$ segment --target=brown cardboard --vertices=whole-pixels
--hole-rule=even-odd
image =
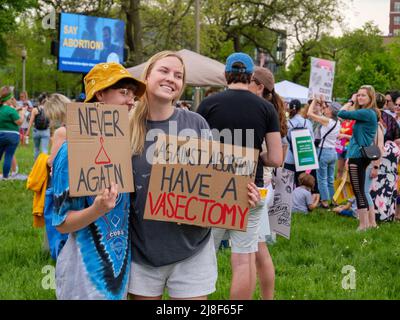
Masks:
[[[118,184],[118,192],[133,192],[134,189],[130,151],[130,138],[128,114],[128,106],[98,104],[90,103],[71,103],[67,105],[67,119],[66,123],[68,147],[69,179],[70,195],[74,197],[100,194],[114,182]]]
[[[209,227],[216,227],[246,231],[249,211],[248,194],[247,184],[254,180],[258,157],[258,150],[223,144],[213,141],[201,140],[194,138],[189,139],[172,136],[159,135],[156,143],[144,217],[146,219],[172,222]],[[242,169],[237,165],[228,164],[226,160],[222,166],[221,155],[227,160],[236,155],[236,164],[243,164]]]

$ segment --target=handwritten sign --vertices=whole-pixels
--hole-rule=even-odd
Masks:
[[[268,213],[269,217],[269,222],[271,230],[280,235],[290,240],[291,219],[292,199],[294,177],[294,173],[292,171],[281,168],[277,168],[273,177],[272,181],[275,186],[274,196],[274,200],[273,204],[269,209]]]
[[[101,194],[105,188],[109,188],[112,182],[118,183],[118,192],[130,192],[134,191],[131,159],[130,154],[130,138],[128,118],[128,107],[100,104],[94,104],[72,103],[67,105],[67,120],[66,124],[67,130],[69,172],[70,196],[81,196]]]
[[[333,86],[334,82],[335,66],[335,62],[327,60],[311,57],[311,68],[309,84],[309,89],[308,98],[312,100],[315,96],[320,97],[318,96],[323,95],[326,101],[332,101]]]
[[[247,183],[254,181],[258,158],[258,150],[223,144],[217,142],[192,138],[184,138],[173,136],[159,135],[154,150],[154,156],[144,217],[146,219],[174,222],[207,227],[211,226],[246,231],[249,211]]]

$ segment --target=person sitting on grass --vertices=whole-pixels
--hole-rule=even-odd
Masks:
[[[334,212],[340,215],[357,218],[357,206],[355,197],[351,197],[353,198],[348,199],[347,203],[342,205],[340,205],[332,209],[333,211]]]
[[[298,212],[306,214],[314,209],[318,206],[319,202],[319,194],[311,194],[311,190],[313,190],[315,183],[315,178],[310,174],[306,173],[302,173],[299,177],[300,186],[294,190],[293,195],[292,202],[293,200],[292,212]]]

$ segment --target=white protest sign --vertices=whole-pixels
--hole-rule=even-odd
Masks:
[[[287,170],[283,168],[277,168],[273,176],[272,181],[275,187],[274,196],[274,201],[272,206],[268,210],[270,229],[274,232],[290,240],[291,219],[292,199],[293,186],[294,178],[294,172]]]
[[[334,61],[327,60],[311,57],[311,67],[309,85],[309,89],[308,98],[312,100],[315,96],[319,97],[323,94],[325,101],[332,101],[333,86],[334,82],[335,65]]]
[[[307,170],[318,169],[319,167],[317,155],[314,143],[310,133],[308,129],[303,129],[299,130],[291,130],[291,139],[293,148],[293,152],[295,163],[296,171],[303,171]]]

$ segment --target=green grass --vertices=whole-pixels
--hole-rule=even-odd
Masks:
[[[278,237],[277,243],[269,247],[276,271],[276,282],[275,299],[400,299],[400,284],[399,269],[400,253],[399,238],[400,224],[396,223],[381,224],[379,229],[360,233],[355,232],[357,225],[357,220],[349,218],[336,216],[331,212],[318,210],[308,215],[295,214],[292,220],[291,240]],[[55,299],[54,290],[43,289],[42,282],[47,274],[41,272],[46,265],[54,265],[48,254],[42,251],[43,230],[32,228],[32,192],[25,189],[25,181],[0,181],[0,299]],[[230,268],[230,250],[223,250],[218,253],[219,274],[216,292],[210,295],[209,299],[228,299],[231,273]],[[28,174],[33,162],[32,144],[27,148],[18,148],[17,156],[21,173]],[[342,279],[347,274],[342,274],[342,268],[348,264],[356,269],[356,290],[343,290]],[[261,299],[258,287],[254,299]]]

